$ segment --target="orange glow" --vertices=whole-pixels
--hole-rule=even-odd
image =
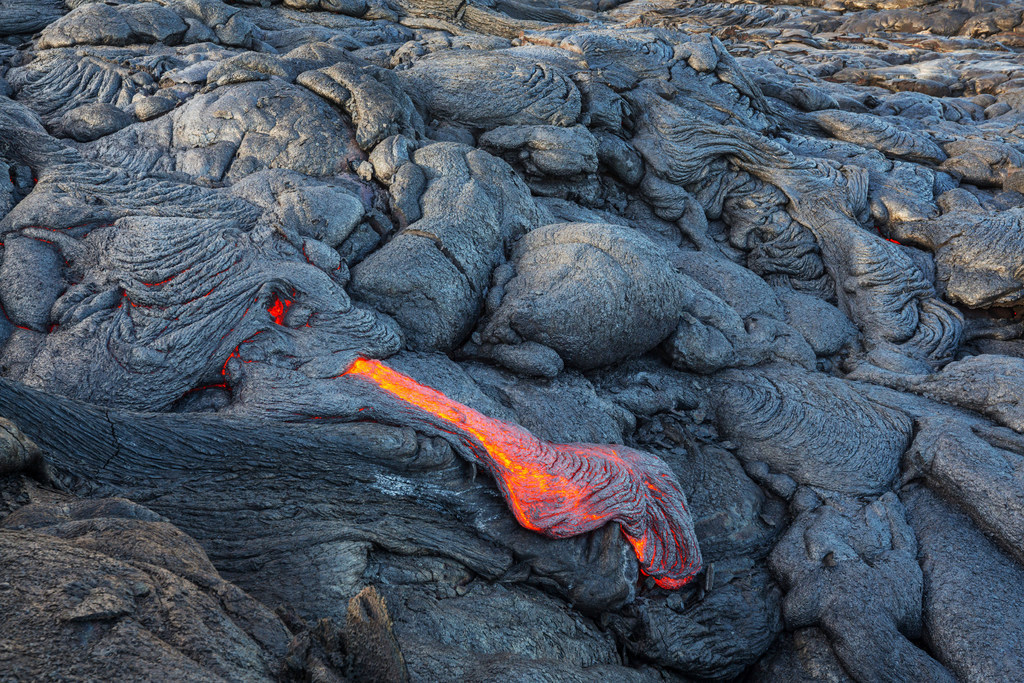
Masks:
[[[494,477],[517,521],[526,528],[556,538],[565,538],[598,528],[611,521],[616,521],[636,553],[645,574],[652,576],[660,587],[672,589],[683,586],[701,569],[701,561],[684,497],[668,467],[659,459],[624,447],[589,444],[555,444],[543,441],[524,428],[488,417],[376,361],[359,358],[341,375],[366,380],[399,400],[441,420],[444,432],[461,438],[465,446]]]
[[[167,283],[179,274],[174,274],[161,281],[152,283],[146,282],[141,283],[147,287],[161,286]]]
[[[284,321],[288,308],[292,305],[292,301],[287,299],[282,300],[281,298],[275,295],[274,301],[268,309],[268,313],[274,318],[276,324],[284,326]]]

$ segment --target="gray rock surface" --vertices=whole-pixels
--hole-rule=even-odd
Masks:
[[[913,488],[905,494],[909,517],[915,528],[920,544],[920,560],[926,588],[923,613],[929,641],[937,657],[962,680],[983,680],[1000,676],[1020,658],[1020,633],[1015,629],[1004,629],[1001,624],[1019,622],[1020,604],[1002,597],[1013,592],[1022,580],[1021,566],[1003,552],[955,508],[924,488]],[[952,558],[946,550],[951,547],[964,548],[964,557]]]
[[[390,619],[383,602],[371,588],[352,598],[342,629],[325,619],[319,629],[330,635],[334,648],[326,662],[300,646],[317,634],[298,619],[287,625],[272,610],[222,578],[198,543],[152,510],[122,498],[81,499],[47,487],[38,447],[4,419],[0,488],[4,505],[0,509],[0,567],[4,580],[0,597],[6,616],[2,634],[4,675],[16,679],[43,679],[57,676],[79,680],[107,678],[113,670],[136,678],[164,677],[179,680],[276,680],[281,676],[329,675],[335,681],[360,675],[379,676],[405,673],[401,654],[393,644]],[[364,614],[362,634],[353,631],[352,611]],[[36,459],[14,463],[27,450]]]

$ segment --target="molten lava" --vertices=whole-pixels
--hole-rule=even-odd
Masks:
[[[458,439],[494,477],[517,521],[526,528],[560,539],[598,528],[611,521],[619,522],[624,535],[634,549],[644,573],[665,589],[683,587],[701,568],[702,562],[684,495],[670,467],[656,457],[621,446],[586,444],[555,444],[543,441],[521,427],[488,417],[376,361],[359,358],[342,375],[367,381],[412,409],[414,417]]]
[[[275,295],[275,297],[270,307],[268,307],[268,313],[274,318],[276,325],[284,325],[285,316],[289,307],[292,305],[292,301],[287,299],[282,300],[280,297]]]

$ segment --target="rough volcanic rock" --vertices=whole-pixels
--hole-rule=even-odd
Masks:
[[[787,628],[821,627],[828,636],[836,656],[857,679],[883,679],[895,670],[910,680],[953,681],[952,675],[907,639],[921,636],[920,606],[923,587],[913,534],[898,498],[890,491],[866,506],[844,499],[826,500],[820,507],[810,508],[807,501],[801,501],[802,511],[772,552],[771,565],[787,593],[782,605]],[[874,660],[862,657],[864,651],[876,653]],[[806,491],[805,498],[814,496]]]
[[[717,375],[709,385],[721,432],[738,446],[737,454],[745,463],[764,463],[771,472],[785,475],[800,484],[849,493],[880,493],[895,484],[901,455],[910,444],[912,424],[905,415],[873,402],[842,381],[819,374],[788,370],[777,367],[745,373],[732,370]],[[806,427],[811,424],[818,425],[812,430]]]
[[[572,126],[579,119],[582,103],[580,91],[564,71],[555,65],[533,57],[528,51],[524,54],[511,51],[435,53],[418,60],[406,71],[398,72],[407,90],[431,116],[473,126],[528,125]]]
[[[292,616],[286,624],[276,613],[221,577],[199,544],[159,515],[124,498],[79,499],[48,487],[53,483],[36,445],[5,419],[0,426],[7,438],[0,446],[4,467],[0,472],[0,530],[2,597],[7,618],[0,629],[6,673],[19,678],[103,679],[113,670],[146,679],[154,673],[181,680],[234,679],[270,681],[318,676],[333,680],[408,680],[408,676],[384,600],[369,586],[350,599],[341,629],[325,618],[314,628]]]
[[[434,143],[412,152],[410,160],[395,173],[393,188],[402,169],[411,166],[422,171],[418,200],[421,217],[393,236],[390,241],[353,269],[352,291],[356,297],[393,316],[403,327],[412,348],[448,350],[466,338],[478,314],[491,271],[502,261],[505,248],[513,240],[538,224],[537,210],[525,185],[503,161],[459,143]]]
[[[914,488],[904,494],[908,508],[908,516],[919,540],[921,565],[925,582],[924,623],[931,646],[939,659],[962,680],[981,680],[999,676],[1019,665],[1021,633],[1015,628],[1004,629],[1001,624],[1015,624],[1021,620],[1019,603],[1001,598],[1007,590],[1012,593],[1024,578],[1020,565],[1000,550],[961,512],[924,488]],[[951,558],[946,548],[964,548],[964,557]]]

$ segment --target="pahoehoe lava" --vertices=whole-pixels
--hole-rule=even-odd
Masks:
[[[668,590],[683,587],[701,568],[701,560],[685,500],[673,471],[657,458],[622,446],[545,443],[520,427],[489,418],[376,361],[359,358],[342,375],[359,378],[384,391],[425,414],[423,418],[407,417],[408,424],[424,429],[424,423],[461,441],[479,464],[494,476],[514,515],[522,526],[555,538],[563,538],[594,530],[610,521],[618,521],[640,561],[643,573],[654,578],[656,584]],[[400,411],[383,411],[378,420],[399,419]]]
[[[1024,452],[1024,4],[1000,0],[0,0],[0,615],[0,680],[587,681],[1014,681],[1024,662]]]

